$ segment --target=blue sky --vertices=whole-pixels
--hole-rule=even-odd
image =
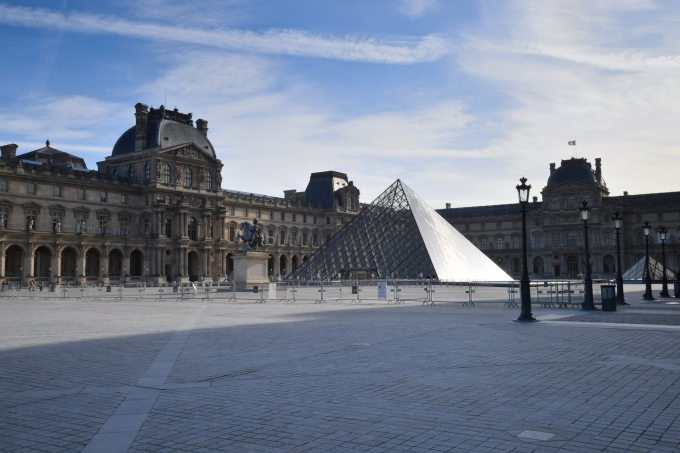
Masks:
[[[398,177],[434,207],[476,205],[515,202],[517,180],[526,175],[538,196],[548,177],[548,164],[572,157],[603,158],[603,174],[612,194],[679,191],[676,174],[680,158],[678,118],[680,111],[680,4],[649,0],[538,0],[474,1],[414,0],[184,1],[130,0],[115,3],[84,1],[0,2],[0,48],[3,64],[0,76],[0,143],[18,143],[20,153],[38,149],[48,137],[55,148],[83,156],[91,169],[110,152],[118,136],[134,123],[134,103],[166,104],[209,121],[209,136],[225,166],[223,187],[281,196],[284,189],[304,190],[310,173],[330,169],[345,172],[362,191],[362,201],[369,202]],[[577,148],[566,146],[576,138]]]

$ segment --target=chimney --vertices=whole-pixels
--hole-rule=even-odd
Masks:
[[[201,119],[197,119],[196,122],[196,128],[207,137],[208,129],[208,121]]]
[[[552,174],[555,170],[555,168],[556,164],[554,163],[550,163],[550,174]]]
[[[146,148],[147,144],[147,129],[148,109],[148,105],[141,103],[137,103],[135,106],[136,111],[135,115],[136,119],[135,138],[135,151],[140,151]]]
[[[597,158],[595,159],[596,167],[595,174],[596,180],[598,184],[602,184],[601,162],[601,158]]]
[[[451,203],[447,203],[445,204],[446,208],[447,209],[451,209]]]
[[[628,191],[624,191],[623,194],[624,196],[628,196],[629,195]]]
[[[538,197],[536,196],[533,197],[533,201],[534,203],[538,202]]]
[[[18,147],[18,145],[14,144],[7,144],[9,145],[0,146],[1,154],[1,158],[7,160],[16,158],[16,151]]]

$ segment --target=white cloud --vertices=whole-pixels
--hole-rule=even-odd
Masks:
[[[421,16],[425,13],[432,10],[436,9],[439,5],[439,0],[399,0],[397,6],[398,10],[403,14],[407,16],[412,18],[416,18]]]
[[[438,60],[451,51],[450,44],[442,38],[435,35],[428,35],[421,38],[402,37],[390,40],[353,36],[322,36],[291,29],[274,29],[259,33],[248,31],[198,27],[194,28],[146,22],[132,21],[117,17],[75,12],[64,14],[55,10],[0,5],[0,23],[34,28],[64,30],[84,33],[121,35],[135,38],[179,42],[226,49],[258,53],[327,58],[348,61],[395,64],[411,64]]]

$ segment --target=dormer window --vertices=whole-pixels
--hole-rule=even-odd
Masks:
[[[134,170],[134,166],[130,166],[128,170],[128,176],[129,180],[131,180],[133,179],[135,174]]]

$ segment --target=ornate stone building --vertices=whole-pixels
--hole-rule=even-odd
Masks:
[[[612,217],[616,211],[622,213],[624,220],[621,236],[622,268],[626,270],[645,255],[645,242],[642,229],[643,221],[649,221],[655,231],[663,225],[670,231],[670,238],[666,243],[666,264],[676,272],[680,263],[680,246],[677,239],[680,234],[680,192],[633,195],[611,196],[602,175],[601,160],[595,158],[595,171],[587,160],[572,158],[561,162],[560,168],[550,163],[550,174],[546,185],[541,192],[541,201],[536,196],[527,208],[529,263],[529,271],[533,279],[576,277],[585,273],[584,230],[578,208],[585,199],[592,208],[589,225],[589,247],[593,277],[614,278],[616,273],[616,237]],[[444,209],[437,211],[509,274],[516,277],[521,276],[521,217],[519,204],[485,206]],[[661,261],[661,245],[655,233],[650,239],[650,255]],[[529,181],[537,191],[539,185],[538,181]],[[514,186],[506,189],[514,192]]]
[[[222,164],[207,136],[208,122],[198,118],[195,126],[191,115],[159,108],[154,109],[140,103],[135,106],[136,124],[120,136],[110,155],[97,164],[98,170],[88,170],[83,159],[52,147],[48,141],[45,148],[19,155],[15,144],[1,146],[0,173],[0,279],[12,282],[41,281],[83,283],[145,281],[167,281],[222,280],[234,270],[232,256],[242,247],[233,242],[241,223],[258,218],[267,237],[265,250],[269,255],[269,274],[279,279],[291,272],[360,210],[359,191],[343,172],[312,173],[306,192],[286,191],[282,198],[222,189]]]

